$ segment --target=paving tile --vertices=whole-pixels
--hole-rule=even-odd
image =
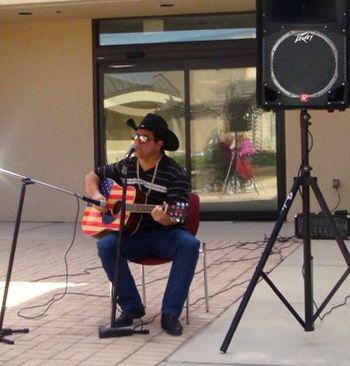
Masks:
[[[210,312],[205,312],[203,273],[203,263],[199,260],[190,293],[190,324],[186,324],[184,312],[181,317],[185,332],[179,337],[172,337],[163,332],[160,327],[160,308],[170,264],[146,268],[147,293],[147,303],[144,328],[151,332],[147,335],[135,335],[128,337],[99,339],[98,334],[99,325],[110,326],[110,309],[109,286],[96,254],[96,247],[93,240],[78,233],[76,241],[68,256],[69,284],[68,292],[63,298],[65,279],[65,269],[63,257],[69,245],[68,233],[72,233],[72,224],[38,223],[24,223],[24,227],[18,247],[12,281],[40,284],[53,283],[64,284],[58,289],[45,291],[40,295],[8,308],[6,312],[5,323],[18,327],[30,327],[29,334],[15,334],[9,337],[17,342],[12,346],[0,344],[0,366],[35,366],[39,365],[52,366],[121,366],[156,365],[166,359],[187,341],[236,302],[242,295],[261,255],[263,245],[254,243],[243,244],[230,238],[226,240],[207,240],[207,263]],[[0,280],[4,281],[9,252],[10,232],[11,224],[0,223]],[[270,270],[279,264],[282,258],[294,251],[300,244],[283,243],[270,258],[266,268]],[[140,285],[140,266],[132,263],[131,270]],[[47,302],[57,293],[60,300],[51,304]],[[19,309],[21,314],[34,319],[24,319],[18,316]],[[45,312],[43,316],[36,317]]]

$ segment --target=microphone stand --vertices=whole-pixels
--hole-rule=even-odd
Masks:
[[[3,328],[5,315],[7,298],[10,284],[13,266],[17,244],[17,241],[21,218],[23,206],[26,190],[26,186],[31,183],[29,179],[24,178],[22,181],[22,185],[16,220],[11,249],[7,271],[5,286],[3,296],[0,317],[0,343],[13,344],[15,342],[5,337],[16,333],[28,333],[30,329],[26,328],[21,329]]]
[[[125,161],[122,168],[122,192],[120,212],[120,227],[119,227],[116,251],[116,259],[114,276],[112,285],[111,308],[111,321],[109,327],[105,326],[99,326],[99,338],[119,337],[126,336],[130,336],[134,334],[149,334],[149,330],[143,329],[139,330],[127,328],[116,327],[116,318],[117,296],[118,298],[117,290],[117,286],[119,274],[120,262],[120,257],[123,233],[125,228],[126,197],[127,187],[127,181],[128,163],[130,156],[134,150],[134,148],[127,153]]]
[[[19,329],[5,328],[3,327],[6,309],[7,298],[12,274],[13,267],[17,244],[18,235],[20,227],[23,208],[27,186],[31,184],[38,184],[64,193],[72,195],[84,201],[92,203],[100,206],[102,202],[93,200],[87,197],[74,192],[69,191],[56,186],[51,185],[41,181],[35,180],[7,170],[0,168],[0,173],[20,179],[22,184],[15,225],[12,243],[8,265],[5,285],[0,315],[0,343],[13,344],[15,342],[5,337],[17,333],[30,333],[28,328]]]

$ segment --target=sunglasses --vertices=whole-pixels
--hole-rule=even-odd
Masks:
[[[132,139],[132,140],[137,141],[135,140],[139,140],[142,144],[145,143],[150,140],[156,140],[153,138],[142,134],[137,133],[133,134]]]

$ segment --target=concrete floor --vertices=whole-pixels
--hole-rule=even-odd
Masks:
[[[160,365],[164,366],[195,365],[277,365],[281,366],[298,365],[308,366],[349,365],[350,353],[348,346],[349,304],[335,309],[322,320],[316,320],[314,332],[306,332],[284,306],[264,280],[258,283],[225,354],[219,350],[264,247],[262,240],[271,233],[274,222],[201,222],[198,238],[207,243],[207,263],[209,280],[210,312],[206,314],[204,305],[202,268],[200,262],[191,289],[190,325],[185,324],[183,316],[184,334],[180,337],[171,337],[162,332],[159,326],[159,308],[165,280],[158,282],[160,278],[166,277],[169,267],[149,268],[147,272],[147,318],[150,335],[135,335],[131,337],[98,339],[98,325],[109,324],[110,302],[108,296],[108,284],[98,262],[94,240],[85,237],[78,231],[76,241],[67,256],[70,274],[80,274],[69,278],[69,294],[52,306],[43,317],[36,319],[23,319],[18,316],[18,311],[24,307],[42,305],[55,293],[62,292],[65,287],[65,277],[36,280],[54,274],[64,274],[65,268],[63,258],[72,238],[73,228],[71,224],[40,223],[23,223],[20,234],[4,327],[30,327],[30,333],[9,336],[17,343],[11,346],[0,343],[0,366],[31,365],[83,366],[116,365]],[[276,244],[266,267],[266,271],[273,271],[268,275],[304,319],[304,291],[302,271],[303,259],[303,246],[301,241],[290,240]],[[314,263],[314,301],[319,305],[347,267],[334,240],[314,240],[312,244]],[[13,223],[0,223],[0,280],[4,281],[13,228]],[[347,278],[323,313],[327,312],[333,305],[341,304],[350,291]],[[293,235],[293,225],[287,223],[282,227],[281,236],[288,237]],[[37,315],[43,308],[25,309],[24,314]],[[139,281],[139,268],[134,267],[135,279]],[[90,274],[82,274],[88,267]],[[74,296],[73,292],[83,294]]]

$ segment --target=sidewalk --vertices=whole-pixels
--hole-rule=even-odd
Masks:
[[[110,324],[110,310],[109,287],[96,255],[95,239],[83,237],[78,227],[77,237],[67,255],[69,288],[65,297],[65,269],[64,256],[70,246],[73,235],[73,225],[58,223],[24,223],[21,227],[4,325],[5,328],[30,328],[30,334],[14,334],[8,337],[15,341],[15,345],[0,344],[0,366],[33,365],[83,366],[122,365],[215,365],[219,364],[252,365],[304,365],[293,353],[308,334],[314,339],[318,331],[305,333],[266,285],[261,282],[257,287],[237,332],[226,354],[222,354],[219,349],[233,316],[237,301],[244,292],[264,246],[263,239],[270,234],[274,223],[248,222],[201,222],[198,238],[207,245],[207,261],[210,304],[209,314],[205,311],[202,263],[198,262],[197,273],[192,284],[190,294],[190,324],[186,325],[184,312],[181,320],[185,330],[181,337],[172,337],[162,331],[159,324],[159,313],[161,298],[170,264],[146,268],[147,294],[147,305],[144,328],[150,330],[150,335],[134,335],[130,337],[98,339],[98,326]],[[304,297],[294,291],[294,285],[300,287],[300,280],[302,244],[292,240],[276,244],[264,271],[270,271],[284,261],[271,275],[281,288],[286,285],[291,292],[293,301],[300,302]],[[0,279],[4,282],[12,237],[13,223],[0,223]],[[332,282],[341,264],[336,244],[331,241],[317,241],[317,250],[323,247],[323,264],[332,259],[326,282]],[[340,310],[334,311],[321,326],[335,327],[333,319],[339,320],[340,337],[346,332],[348,321],[341,316],[347,309],[347,305]],[[334,301],[339,303],[346,293],[348,282],[344,282]],[[288,236],[294,234],[292,224],[285,224],[281,235]],[[320,340],[312,349],[313,353],[327,350]],[[133,264],[132,268],[136,281],[140,282],[139,266]],[[344,353],[337,356],[345,361],[349,359],[350,353],[345,346]],[[283,357],[285,348],[292,352],[286,363]],[[305,363],[305,365],[326,365],[319,357],[315,363]],[[345,342],[337,343],[331,345],[338,350]],[[283,344],[276,350],[270,343]],[[327,337],[329,329],[324,327],[323,337]],[[48,302],[53,296],[58,300],[52,304]],[[282,314],[282,325],[275,322],[281,321],[278,314]],[[340,366],[346,363],[332,363]]]
[[[200,365],[205,366],[221,365],[284,366],[349,366],[350,352],[348,343],[350,323],[349,314],[349,305],[346,300],[350,296],[348,276],[321,314],[321,319],[316,319],[314,331],[306,332],[273,292],[266,282],[262,281],[257,285],[229,346],[226,353],[219,352],[225,336],[237,310],[239,301],[235,305],[215,319],[210,325],[201,330],[165,361],[160,366]],[[322,303],[343,274],[348,273],[347,266],[335,240],[313,240],[311,244],[313,260],[313,282],[315,311]],[[302,269],[303,261],[303,245],[302,245],[290,255],[268,276],[289,301],[304,321],[304,285]]]

